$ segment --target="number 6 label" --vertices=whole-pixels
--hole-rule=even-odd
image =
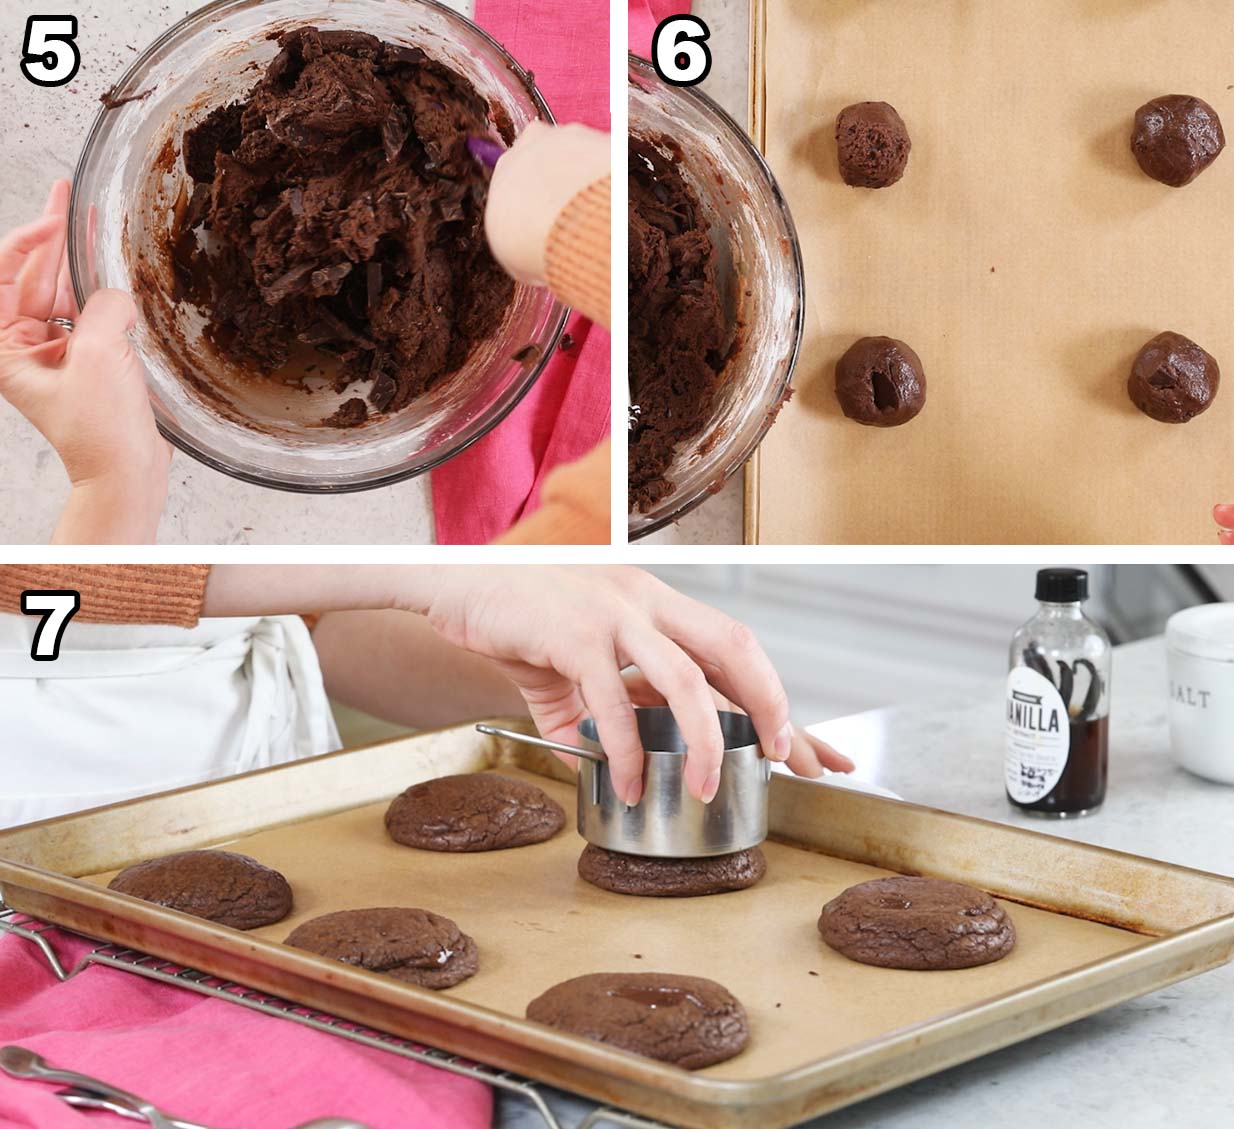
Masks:
[[[692,86],[702,81],[710,73],[712,58],[706,42],[711,34],[704,20],[691,16],[679,16],[666,19],[657,26],[652,40],[652,59],[656,72],[667,83],[677,86]]]
[[[31,658],[36,661],[55,661],[58,657],[62,635],[69,622],[80,607],[81,601],[80,592],[73,590],[28,590],[21,594],[21,609],[24,614],[45,616],[36,628],[31,651]]]
[[[21,71],[30,82],[43,87],[58,87],[70,82],[78,72],[82,60],[75,40],[78,34],[78,21],[74,15],[37,15],[28,17],[23,44]]]

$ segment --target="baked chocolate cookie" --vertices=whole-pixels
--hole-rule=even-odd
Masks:
[[[385,825],[393,840],[412,847],[447,852],[473,852],[512,848],[545,841],[559,832],[567,822],[564,809],[541,789],[524,781],[491,773],[444,776],[409,787],[391,802],[385,817]]]
[[[897,183],[904,174],[912,146],[906,125],[894,107],[884,102],[863,102],[845,107],[836,118],[836,135],[840,172],[845,183],[851,186],[875,189],[884,188]]]
[[[1185,423],[1211,406],[1219,388],[1220,372],[1217,361],[1196,343],[1178,333],[1164,332],[1147,343],[1136,358],[1128,384],[1128,393],[1135,406],[1153,419],[1167,423]]]
[[[827,945],[856,962],[890,968],[921,970],[961,969],[997,961],[1011,952],[1017,939],[1013,923],[1001,906],[987,893],[963,884],[938,879],[918,877],[891,877],[872,880],[851,887],[824,906],[817,927]]]
[[[474,939],[463,933],[452,920],[419,908],[384,907],[337,911],[301,923],[286,939],[285,944],[431,989],[447,989],[474,975],[478,968],[478,952]]]
[[[176,853],[144,861],[125,868],[108,883],[109,889],[234,928],[247,930],[276,923],[286,917],[292,908],[292,890],[283,875],[245,855],[221,850],[209,849]]]
[[[749,1042],[748,1023],[744,1006],[719,983],[699,977],[659,973],[599,973],[580,976],[556,985],[532,1001],[525,1010],[528,1019],[690,1070],[717,1064],[739,1054]]]
[[[1190,184],[1215,161],[1225,147],[1223,128],[1217,112],[1206,102],[1193,96],[1169,95],[1151,100],[1137,110],[1131,142],[1132,151],[1142,170],[1150,177],[1173,188]]]
[[[609,892],[628,895],[658,897],[689,897],[723,893],[751,887],[763,878],[766,872],[766,862],[763,852],[758,847],[723,855],[700,858],[655,858],[620,853],[589,844],[579,857],[578,874],[586,881]]]
[[[836,368],[836,395],[845,416],[863,424],[880,427],[892,427],[910,422],[924,407],[926,392],[925,375],[920,357],[904,342],[886,337],[865,337],[853,344],[840,359]]]

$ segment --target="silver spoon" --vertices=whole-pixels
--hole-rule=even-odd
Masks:
[[[0,1048],[0,1068],[15,1078],[54,1082],[71,1086],[82,1086],[135,1112],[156,1129],[175,1129],[168,1117],[144,1099],[121,1089],[78,1073],[53,1067],[34,1052],[18,1046],[11,1045]]]
[[[83,1087],[72,1087],[57,1091],[57,1096],[74,1108],[105,1111],[134,1120],[143,1120],[142,1115],[129,1106],[111,1100]],[[366,1125],[352,1120],[329,1117],[314,1120],[298,1125],[292,1129],[370,1129]],[[169,1124],[175,1129],[211,1129],[200,1123],[170,1117]]]
[[[142,1115],[129,1105],[122,1104],[83,1087],[76,1086],[56,1091],[56,1096],[75,1109],[106,1111],[128,1119],[140,1121],[146,1120]],[[169,1118],[168,1123],[175,1129],[211,1129],[200,1123],[187,1121],[177,1118]]]

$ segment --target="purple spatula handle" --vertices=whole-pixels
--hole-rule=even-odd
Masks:
[[[500,157],[504,154],[505,150],[501,144],[490,139],[471,135],[467,140],[467,147],[472,156],[490,168],[494,167]]]

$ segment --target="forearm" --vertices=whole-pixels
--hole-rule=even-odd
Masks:
[[[312,633],[330,698],[388,721],[414,728],[434,728],[492,716],[527,713],[526,706],[517,689],[488,661],[444,642],[422,616],[400,611],[344,611],[323,615]]]
[[[553,293],[568,305],[607,328],[611,322],[611,300],[610,177],[606,177],[586,188],[570,201],[553,226],[545,248],[546,280]]]
[[[86,482],[74,485],[53,534],[51,543],[59,545],[104,544],[151,544],[155,542],[166,495],[166,478],[161,481],[133,480],[106,482]]]
[[[398,609],[423,613],[430,609],[442,566],[422,565],[222,565],[213,566],[207,583],[202,616],[235,616],[325,613],[336,611]]]

